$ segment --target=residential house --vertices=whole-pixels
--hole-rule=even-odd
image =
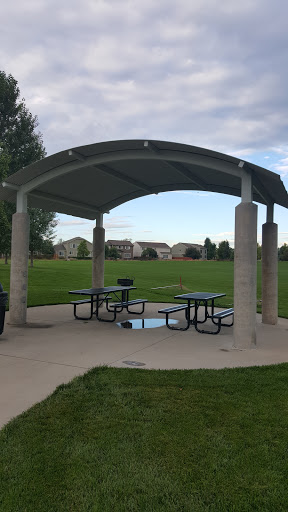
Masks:
[[[119,254],[121,259],[126,260],[134,259],[133,258],[133,244],[128,240],[107,240],[106,245],[110,248],[115,247],[117,250]]]
[[[78,247],[80,243],[84,240],[86,241],[87,247],[89,251],[89,257],[92,257],[93,251],[93,247],[92,243],[88,241],[81,237],[76,237],[69,240],[65,241],[64,241],[54,246],[54,251],[56,256],[60,259],[64,259],[75,258],[77,257]]]
[[[150,248],[154,249],[157,253],[159,259],[172,259],[172,256],[171,249],[166,243],[156,242],[144,242],[138,241],[134,243],[134,257],[136,258],[140,258],[142,254],[143,250],[147,249],[145,248]]]
[[[207,249],[203,246],[198,244],[188,243],[179,243],[172,246],[172,257],[175,258],[183,258],[187,249],[191,247],[195,248],[200,252],[201,256],[200,260],[206,260],[207,258]]]

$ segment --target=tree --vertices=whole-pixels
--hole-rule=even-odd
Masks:
[[[5,263],[8,264],[8,254],[10,253],[11,237],[11,223],[9,220],[9,212],[7,207],[8,203],[1,201],[0,202],[0,255],[3,254],[5,255]],[[0,182],[4,181],[7,175],[8,171],[10,158],[6,150],[0,144]]]
[[[193,247],[188,247],[185,252],[184,256],[187,257],[194,259],[198,259],[197,260],[201,258],[201,254],[199,250],[196,248],[192,246]]]
[[[118,260],[116,259],[120,258],[120,256],[118,251],[116,247],[111,247],[109,250],[109,257],[115,260]]]
[[[158,257],[158,255],[155,249],[148,247],[142,251],[141,258],[148,259],[157,259]]]
[[[105,244],[105,258],[106,260],[109,256],[109,251],[110,251],[108,246],[109,245]]]
[[[42,134],[36,131],[38,124],[37,116],[33,116],[26,107],[24,99],[20,99],[20,92],[17,81],[11,75],[6,75],[4,71],[0,71],[0,131],[1,151],[9,161],[6,170],[6,176],[10,175],[22,168],[44,157],[46,153],[43,145]],[[37,209],[28,208],[28,212],[30,216],[30,241],[29,248],[31,252],[31,264],[33,267],[33,255],[35,251],[40,251],[42,243],[46,238],[51,239],[53,229],[56,225],[56,214]],[[12,216],[15,211],[15,205],[7,202],[2,203],[1,211],[3,220],[3,207],[6,214],[8,223],[1,235],[5,240],[5,248],[6,260],[10,252],[11,242],[11,234]],[[2,182],[5,177],[1,173],[0,178]]]
[[[41,251],[44,257],[50,258],[54,256],[54,249],[52,240],[46,239],[44,239],[42,243]]]
[[[4,201],[0,201],[0,234],[1,232],[0,239],[0,255],[5,255],[5,263],[8,263],[7,258],[8,260],[8,255],[10,251],[10,241],[11,233],[10,235],[11,228],[11,224],[9,223],[5,209]]]
[[[204,246],[207,250],[207,258],[208,260],[212,260],[216,258],[216,253],[217,251],[216,244],[211,242],[210,238],[207,237],[204,242]]]
[[[33,116],[26,107],[24,98],[20,100],[20,92],[17,81],[11,75],[6,75],[4,71],[0,71],[0,140],[10,157],[8,176],[22,168],[44,157],[46,153],[43,145],[42,134],[36,131],[38,124],[37,116]]]
[[[288,246],[285,242],[284,245],[280,247],[279,252],[279,260],[282,261],[288,261]]]
[[[89,248],[88,250],[87,244],[85,240],[82,240],[79,245],[78,248],[77,253],[77,257],[79,258],[83,258],[88,257],[90,253],[89,252]]]
[[[230,243],[226,240],[219,243],[218,249],[217,252],[217,256],[219,260],[230,260],[232,256],[232,253],[229,244]]]
[[[52,241],[54,237],[54,229],[57,225],[56,214],[53,212],[47,212],[41,209],[28,208],[28,212],[30,217],[30,231],[29,246],[31,267],[33,267],[34,257],[34,253],[37,251],[42,251],[42,247],[44,240],[48,240]]]

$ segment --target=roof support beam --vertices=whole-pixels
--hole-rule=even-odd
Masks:
[[[69,156],[73,156],[74,157],[78,160],[85,162],[86,161],[86,157],[81,154],[78,152],[74,150],[69,150],[68,152]]]
[[[76,201],[67,199],[66,198],[41,192],[42,191],[36,191],[36,190],[29,193],[29,196],[34,197],[41,199],[52,201],[60,202],[65,205],[73,207],[78,208],[84,211],[90,212],[90,214],[95,214],[95,218],[98,213],[102,213],[102,210],[98,209],[95,209],[95,207],[91,205],[90,207],[87,203],[80,203]]]
[[[96,226],[99,227],[103,228],[103,213],[97,213],[96,216]]]
[[[17,193],[16,209],[17,213],[27,213],[27,194],[23,193],[24,192],[20,188]]]
[[[250,171],[243,168],[244,166],[240,165],[244,162],[240,162],[239,166],[240,167],[242,168],[241,185],[241,199],[243,203],[249,203],[253,202],[253,189],[251,172]]]
[[[6,188],[13,190],[17,190],[16,191],[20,190],[20,186],[7,182],[3,182],[2,185],[5,189]]]
[[[240,167],[251,174],[253,188],[255,191],[263,200],[267,205],[271,203],[273,203],[273,201],[268,191],[261,182],[260,180],[252,170],[246,162],[240,161],[238,165]]]
[[[153,192],[152,188],[139,181],[129,177],[128,176],[105,165],[102,164],[98,165],[94,165],[92,166],[99,170],[105,174],[107,174],[117,178],[118,179],[125,182],[137,187],[147,192],[152,194]]]
[[[265,187],[263,185],[257,176],[253,173],[252,177],[253,187],[255,191],[259,194],[267,205],[274,202],[271,197],[269,193]]]
[[[160,152],[159,148],[157,148],[154,144],[149,141],[144,141],[144,148],[145,148],[152,152],[153,153],[158,153]]]
[[[274,221],[274,203],[271,203],[267,204],[267,211],[266,218],[266,222],[273,223]]]
[[[172,168],[172,169],[177,171],[179,173],[184,176],[191,182],[195,184],[202,190],[206,190],[207,185],[206,185],[202,179],[198,177],[193,173],[191,172],[182,164],[175,162],[164,160],[165,164]]]
[[[163,159],[163,162],[171,168],[187,178],[189,181],[197,185],[200,189],[205,190],[206,185],[203,180],[199,178],[193,173],[187,169],[184,165],[176,162],[170,161]],[[145,141],[143,146],[153,153],[158,154],[159,154],[160,150],[152,143],[149,141]]]

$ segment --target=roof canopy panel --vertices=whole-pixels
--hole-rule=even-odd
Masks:
[[[17,190],[21,189],[28,197],[28,205],[58,212],[91,219],[96,217],[97,212],[106,212],[115,207],[128,201],[145,195],[174,190],[203,190],[241,196],[241,176],[244,170],[251,174],[253,182],[253,200],[265,204],[272,202],[288,208],[288,196],[279,175],[250,163],[237,158],[198,147],[163,141],[121,140],[93,144],[70,149],[52,155],[32,164],[10,176],[0,188],[0,199],[16,202]]]

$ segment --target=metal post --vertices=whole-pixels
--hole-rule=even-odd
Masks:
[[[102,288],[104,285],[104,277],[105,255],[105,230],[103,227],[103,214],[99,213],[96,217],[96,226],[93,230],[93,246],[92,269],[92,288]]]

